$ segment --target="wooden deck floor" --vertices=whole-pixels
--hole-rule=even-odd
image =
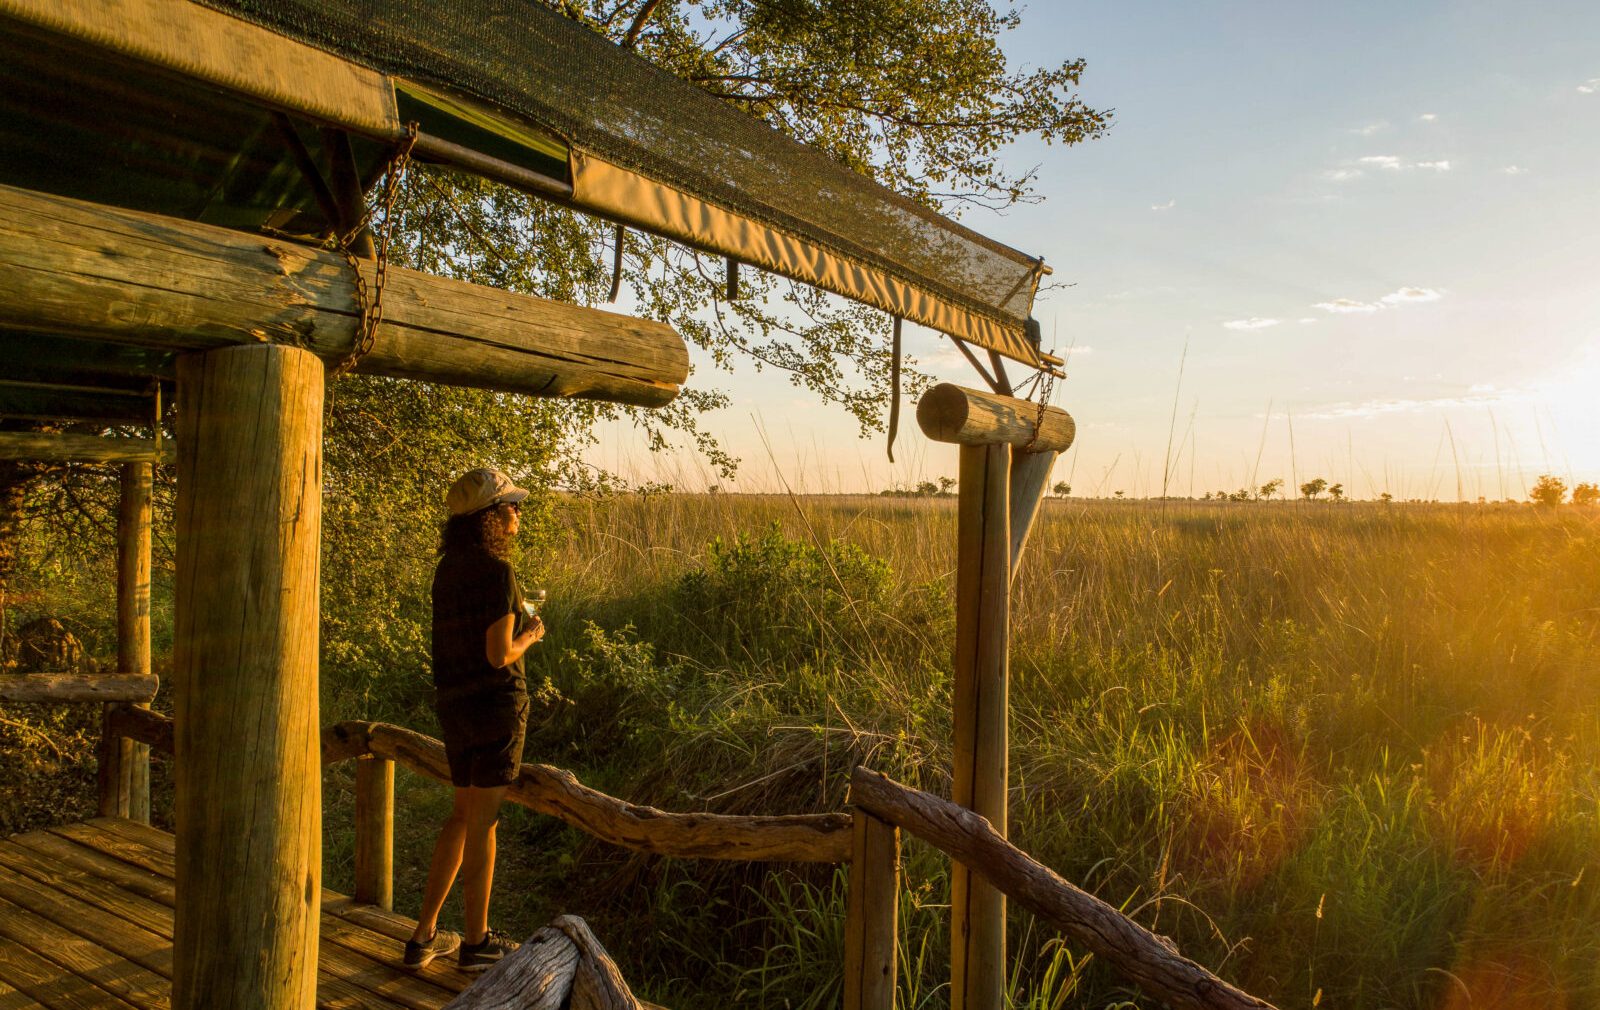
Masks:
[[[103,818],[0,840],[0,1010],[43,1008],[67,1010],[167,1010],[170,1006],[174,893],[173,836],[120,818]],[[337,1010],[352,1008],[430,1010],[441,1008],[474,978],[442,959],[415,973],[401,968],[402,944],[416,923],[326,890],[323,896],[317,1006]]]

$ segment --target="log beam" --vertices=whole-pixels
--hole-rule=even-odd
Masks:
[[[223,1007],[300,1010],[315,1004],[321,859],[321,795],[318,720],[318,574],[321,507],[321,436],[325,367],[315,355],[297,348],[268,345],[221,349],[180,359],[176,617],[173,654],[176,710],[176,850],[172,1006],[177,1010]]]
[[[24,432],[0,432],[0,459],[39,461],[147,465],[153,463],[173,463],[177,459],[173,442],[164,440],[159,446],[154,440],[77,434]]]
[[[349,265],[339,255],[303,244],[0,185],[0,272],[8,278],[0,293],[0,326],[180,351],[204,350],[234,345],[285,345],[308,349],[328,361],[344,360],[355,344],[359,314]],[[542,396],[587,398],[657,407],[673,399],[688,372],[688,354],[681,336],[664,324],[389,267],[382,297],[382,323],[356,371]],[[370,290],[376,266],[360,264]]]
[[[155,697],[159,684],[158,678],[148,674],[125,673],[93,674],[37,673],[37,674],[0,674],[0,702],[13,703],[23,702],[46,703],[101,702],[107,703],[124,702],[147,703]]]
[[[937,796],[901,785],[879,773],[858,766],[852,775],[851,798],[856,806],[936,846],[954,859],[977,870],[1020,904],[1055,925],[1151,997],[1186,1010],[1273,1010],[1272,1005],[1240,990],[1177,952],[1170,940],[1145,929],[1102,900],[1079,889],[1011,844],[983,818]]]
[[[1007,444],[1033,452],[1061,452],[1069,448],[1075,438],[1075,422],[1065,410],[1051,406],[1044,409],[1042,418],[1038,404],[1022,399],[974,390],[942,382],[926,392],[918,402],[917,420],[925,435],[935,441],[965,445]]]
[[[147,424],[155,417],[154,398],[147,392],[106,386],[80,385],[0,380],[0,416],[43,421],[72,421],[77,420],[120,425]],[[0,302],[6,296],[0,292]]]

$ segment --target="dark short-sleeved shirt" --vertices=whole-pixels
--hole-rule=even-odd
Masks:
[[[523,626],[523,599],[510,564],[482,549],[447,551],[437,564],[432,587],[432,649],[434,682],[440,704],[466,697],[504,692],[526,693],[523,659],[519,658],[504,668],[493,668],[486,656],[486,634],[489,628],[509,613],[515,616],[514,633]]]

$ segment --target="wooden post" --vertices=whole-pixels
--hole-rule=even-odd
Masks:
[[[355,831],[355,900],[373,904],[385,909],[392,909],[393,887],[394,761],[376,756],[364,756],[356,760]]]
[[[150,614],[152,522],[152,465],[147,462],[128,462],[121,465],[118,531],[118,673],[148,676],[151,672],[151,637]],[[149,746],[123,737],[110,736],[105,746],[113,768],[102,779],[101,814],[127,817],[142,823],[150,823]],[[103,735],[110,725],[103,724]]]
[[[1010,576],[1013,581],[1019,568],[1019,563],[1046,493],[1049,477],[1058,453],[1054,451],[1028,452],[1013,446],[1012,455],[1009,495]]]
[[[1008,653],[1010,545],[1008,492],[1011,451],[1007,444],[964,445],[960,448],[955,662],[953,691],[954,741],[953,801],[987,819],[1002,835],[1006,834],[1008,767]],[[1005,896],[963,864],[952,863],[952,1010],[1001,1010],[1006,975]]]
[[[847,904],[844,970],[844,1010],[893,1010],[897,979],[897,919],[900,885],[899,872],[900,846],[899,829],[859,809],[853,812],[853,843]]]
[[[321,800],[318,712],[318,578],[321,488],[321,433],[325,367],[312,352],[284,346],[231,347],[181,358],[178,364],[179,457],[177,519],[178,556],[174,651],[176,783],[176,886],[172,1005],[177,1010],[236,1007],[258,1010],[303,1010],[314,1004],[321,877]]]

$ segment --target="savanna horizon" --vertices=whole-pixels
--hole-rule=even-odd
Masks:
[[[1600,898],[1592,854],[1600,849],[1600,511],[1573,507],[1087,500],[1048,498],[1012,591],[1012,838],[1058,872],[1175,939],[1184,953],[1280,1006],[1411,1007],[1588,1007],[1600,1002]],[[527,759],[562,765],[608,793],[670,809],[788,813],[842,808],[849,769],[858,762],[948,795],[950,631],[955,542],[953,498],[671,494],[547,498],[517,563],[526,585],[548,587],[550,634],[529,670],[541,693]],[[644,995],[671,1006],[829,1006],[836,993],[844,879],[826,870],[630,859],[519,809],[506,815],[495,923],[524,935],[559,911],[588,916]],[[321,719],[381,718],[431,732],[424,628],[430,523],[394,528],[386,541],[362,534],[364,518],[329,510]],[[1023,913],[1012,913],[1012,992],[1018,1006],[1116,1006],[1133,994]],[[907,844],[901,1006],[943,1007],[946,863],[926,846]],[[432,830],[448,804],[447,790],[402,772],[398,784],[396,908],[415,913]],[[348,889],[352,855],[349,769],[335,765],[325,781],[327,886]],[[87,572],[37,565],[29,589],[94,635]],[[8,767],[25,740],[7,729]],[[157,573],[158,650],[165,591]]]

